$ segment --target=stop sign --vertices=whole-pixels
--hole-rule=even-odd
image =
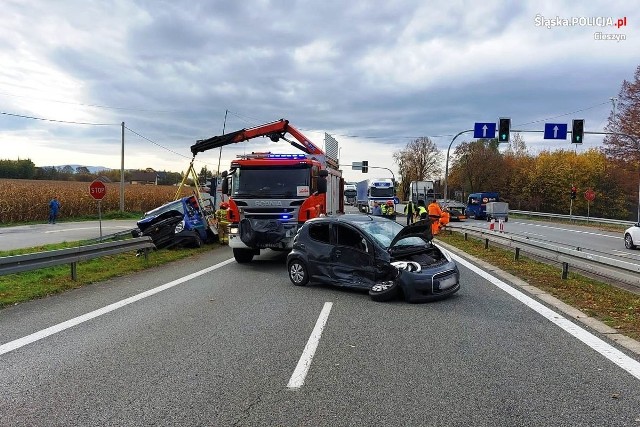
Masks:
[[[102,200],[103,198],[106,194],[106,187],[103,182],[98,180],[94,180],[90,185],[89,188],[91,197],[95,199],[96,200]]]
[[[586,200],[591,202],[594,201],[596,195],[594,191],[590,189],[589,189],[585,191],[584,196]]]

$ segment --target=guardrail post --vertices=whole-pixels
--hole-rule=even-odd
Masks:
[[[77,279],[77,262],[73,262],[70,264],[71,268],[71,276],[72,280],[76,281]]]
[[[569,265],[567,262],[563,262],[562,265],[562,279],[567,279],[568,275],[568,271]]]
[[[467,241],[468,239],[468,234],[466,231],[464,234],[464,240]]]
[[[489,239],[487,238],[485,238],[485,243],[484,248],[487,249],[488,249],[489,245]]]
[[[520,250],[519,246],[518,248],[517,246],[515,249],[515,254],[514,258],[516,261],[519,260]]]

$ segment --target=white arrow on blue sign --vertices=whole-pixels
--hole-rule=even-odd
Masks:
[[[556,139],[567,140],[567,124],[555,123],[545,123],[544,139]]]
[[[487,138],[492,139],[490,138],[495,138],[496,128],[496,123],[478,123],[477,121],[474,125],[474,138],[482,138],[486,139]]]

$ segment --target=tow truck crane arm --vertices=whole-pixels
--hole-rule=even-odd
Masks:
[[[288,120],[282,119],[277,121],[257,126],[252,128],[244,129],[202,140],[197,140],[195,144],[191,146],[191,151],[194,156],[198,153],[228,145],[245,141],[254,138],[264,136],[268,136],[272,141],[276,142],[282,139],[288,142],[293,146],[308,154],[324,155],[323,151],[312,143],[298,130],[294,126],[290,125]],[[298,142],[292,141],[284,137],[287,133],[291,134]]]

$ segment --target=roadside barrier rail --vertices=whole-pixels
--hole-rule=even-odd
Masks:
[[[555,219],[561,219],[581,221],[590,222],[595,222],[631,226],[637,222],[612,219],[592,217],[571,215],[558,214],[538,212],[530,211],[525,211],[509,209],[509,213],[512,214],[543,217]]]
[[[488,248],[489,242],[494,242],[500,246],[514,249],[515,253],[514,258],[518,259],[521,250],[531,254],[562,265],[562,277],[567,278],[569,266],[602,277],[633,286],[634,292],[640,291],[640,262],[628,261],[614,258],[604,253],[598,254],[596,250],[585,248],[564,247],[556,243],[528,237],[522,237],[502,232],[483,230],[462,225],[454,225],[449,230],[463,233],[466,237],[470,234],[485,240],[485,248]]]
[[[35,270],[55,266],[66,264],[70,264],[71,272],[71,278],[77,281],[77,263],[83,261],[109,255],[132,251],[142,250],[146,260],[149,249],[156,249],[149,235],[125,240],[93,244],[71,248],[4,257],[0,257],[0,276],[10,274]]]

